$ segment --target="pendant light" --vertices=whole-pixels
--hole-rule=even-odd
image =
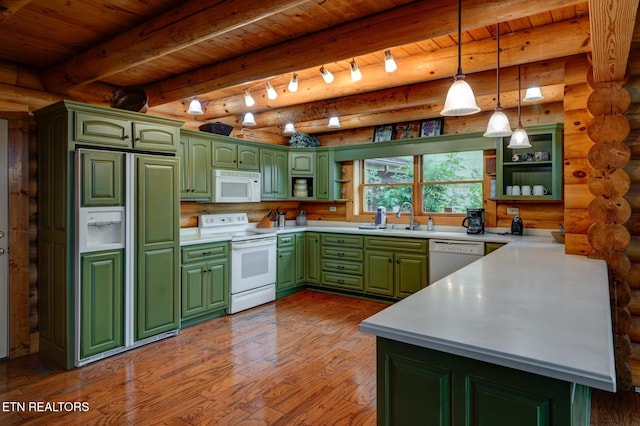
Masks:
[[[289,83],[288,88],[290,92],[296,92],[298,89],[298,77],[296,73],[293,73]]]
[[[285,124],[284,133],[294,133],[296,132],[295,128],[294,123],[290,122]]]
[[[255,117],[254,116],[251,112],[247,112],[244,116],[243,120],[242,125],[247,126],[252,126],[256,125]]]
[[[385,61],[384,62],[385,66],[385,70],[388,74],[389,73],[396,71],[398,67],[396,62],[391,54],[390,50],[386,50],[384,53],[385,57]]]
[[[518,124],[517,128],[512,135],[508,144],[507,148],[514,149],[530,148],[531,146],[528,136],[522,125],[521,120],[521,104],[520,100],[521,96],[521,76],[520,65],[518,65]]]
[[[197,115],[202,115],[203,113],[202,105],[199,100],[195,96],[192,101],[191,101],[187,111],[188,114]]]
[[[255,100],[250,93],[249,89],[246,89],[244,93],[244,98],[245,104],[248,108],[256,104]]]
[[[536,86],[534,86],[526,89],[525,95],[523,101],[528,102],[540,100],[544,99],[540,87]]]
[[[504,113],[500,103],[500,22],[497,25],[497,69],[496,73],[497,77],[497,103],[496,108],[488,123],[487,129],[483,136],[488,137],[503,137],[512,135],[513,131],[511,129],[508,117]]]
[[[472,89],[464,80],[465,77],[461,65],[461,56],[462,34],[461,26],[462,16],[462,0],[458,0],[458,68],[453,85],[449,89],[441,115],[446,116],[460,116],[473,114],[479,112],[480,110],[476,103],[474,94]]]
[[[339,128],[341,127],[340,123],[339,118],[338,116],[331,116],[328,123],[328,127],[331,128]]]

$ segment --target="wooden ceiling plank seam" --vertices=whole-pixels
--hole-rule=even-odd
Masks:
[[[282,44],[274,46],[217,64],[207,66],[186,74],[147,86],[150,98],[157,104],[184,99],[199,93],[205,93],[226,86],[232,86],[266,78],[271,75],[319,65],[328,60],[344,59],[402,44],[452,33],[456,27],[457,7],[448,0],[435,0],[428,2],[413,2],[403,7],[335,27]],[[511,0],[498,4],[485,0],[469,0],[464,5],[474,18],[473,23],[466,24],[473,27],[488,25],[500,20],[512,19],[567,4],[566,0],[542,0],[534,3],[524,0]],[[314,55],[307,54],[313,46]],[[265,58],[276,58],[267,62]]]
[[[47,89],[60,93],[66,93],[70,88],[92,82],[130,67],[151,60],[247,24],[301,3],[307,0],[239,0],[211,5],[200,0],[192,0],[177,8],[161,15],[139,26],[118,35],[106,42],[91,48],[47,70],[43,75],[43,80]],[[210,19],[213,15],[219,19]]]

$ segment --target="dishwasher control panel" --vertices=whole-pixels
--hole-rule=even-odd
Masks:
[[[457,254],[463,254],[484,256],[484,242],[465,241],[445,240],[439,240],[431,239],[429,242],[429,252],[439,252]]]

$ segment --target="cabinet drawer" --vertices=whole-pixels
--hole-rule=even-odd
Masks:
[[[321,256],[324,260],[325,258],[336,259],[340,259],[356,261],[363,261],[364,258],[362,249],[353,249],[338,247],[329,247],[323,246],[321,249]]]
[[[354,235],[343,234],[321,234],[321,241],[323,245],[337,245],[341,247],[348,247],[363,248],[363,237]]]
[[[323,285],[352,290],[358,290],[362,291],[364,288],[363,282],[363,278],[360,276],[349,275],[343,274],[326,272],[322,272],[321,277],[321,281]]]
[[[224,243],[197,245],[182,249],[182,264],[189,262],[228,256],[228,243]]]
[[[282,247],[286,247],[293,246],[295,241],[295,234],[291,234],[287,235],[281,235],[277,237],[277,244],[278,248]]]
[[[126,148],[132,148],[132,127],[130,121],[113,117],[106,117],[102,115],[80,112],[76,112],[74,116],[74,140],[78,142],[91,143],[99,145],[112,146]]]
[[[364,274],[364,268],[363,263],[359,262],[348,262],[337,260],[323,259],[321,265],[322,263],[322,270],[343,273],[347,273],[360,275]]]
[[[406,238],[378,237],[365,237],[365,248],[370,249],[386,250],[384,251],[392,250],[394,251],[399,250],[408,252],[427,253],[428,239]]]

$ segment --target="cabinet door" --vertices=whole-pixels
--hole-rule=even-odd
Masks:
[[[365,257],[365,292],[378,295],[393,296],[394,265],[393,260],[393,253],[378,251],[373,251],[367,250]]]
[[[136,201],[137,213],[135,222],[136,230],[136,291],[135,309],[136,327],[135,339],[140,340],[167,331],[177,329],[179,325],[179,223],[178,170],[178,158],[137,155],[135,159],[137,183],[136,189]]]
[[[303,233],[299,233],[295,235],[295,284],[298,285],[305,283],[305,272],[305,237]]]
[[[144,123],[132,122],[134,139],[133,144],[134,149],[146,151],[176,152],[180,138],[178,128],[174,126],[165,125],[154,123]]]
[[[238,169],[258,171],[259,169],[259,147],[239,145],[237,147],[237,154],[238,162],[237,167]]]
[[[428,265],[427,256],[423,255],[403,253],[395,253],[395,292],[394,296],[398,298],[403,298],[408,296],[427,286],[428,282]]]
[[[277,278],[276,287],[278,291],[288,289],[293,287],[295,283],[294,278],[294,268],[295,268],[293,247],[285,247],[287,248],[278,249],[277,270]]]
[[[194,199],[211,199],[211,185],[212,181],[210,164],[211,152],[211,141],[206,139],[190,138],[188,146],[188,156],[190,179],[189,198]]]
[[[330,197],[329,190],[330,186],[329,175],[329,154],[326,152],[318,152],[316,156],[316,163],[317,169],[315,183],[316,187],[315,194],[317,199],[329,199]]]
[[[273,188],[276,199],[284,199],[288,198],[288,156],[286,152],[276,151],[274,155],[274,173]]]
[[[82,153],[81,165],[82,169],[82,197],[81,204],[83,207],[92,206],[119,206],[123,205],[123,154],[107,152],[86,151]]]
[[[315,152],[290,152],[289,158],[290,172],[292,176],[299,175],[313,175],[315,170]]]
[[[305,281],[309,283],[319,283],[320,277],[320,241],[318,233],[306,233],[305,240],[305,256],[306,260],[305,271]]]
[[[81,337],[80,348],[80,357],[83,358],[125,345],[124,344],[124,284],[123,249],[113,251],[89,253],[81,255],[81,312],[80,333]]]
[[[73,139],[78,142],[89,143],[104,146],[110,146],[124,148],[132,148],[132,133],[131,122],[127,120],[117,118],[82,112],[74,112],[74,132]]]
[[[207,311],[215,311],[227,308],[229,295],[229,263],[227,258],[214,261],[208,262],[204,274],[206,278],[207,289],[206,296],[206,307]]]
[[[237,145],[233,143],[223,142],[215,140],[213,144],[213,166],[216,167],[237,169]]]
[[[190,181],[191,179],[189,159],[188,138],[183,138],[179,141],[177,155],[179,159],[180,164],[179,190],[181,199],[188,199],[190,195],[191,182]]]
[[[261,183],[261,198],[266,199],[274,198],[275,191],[274,187],[275,163],[275,156],[276,152],[271,150],[261,149],[260,152],[260,161]]]
[[[205,311],[206,288],[205,281],[205,275],[204,271],[206,267],[206,263],[201,262],[182,267],[181,294],[181,317],[186,318],[201,314]]]

